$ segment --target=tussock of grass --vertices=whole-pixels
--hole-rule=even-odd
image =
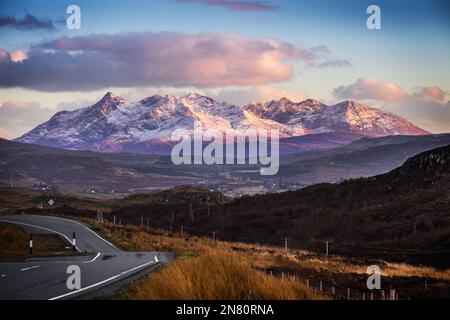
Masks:
[[[153,274],[135,284],[124,294],[124,298],[144,300],[310,300],[324,298],[315,294],[299,281],[293,278],[281,279],[273,277],[252,268],[250,264],[243,255],[219,249],[212,249],[195,258],[183,258],[173,262],[160,271]]]
[[[25,232],[13,225],[5,223],[0,223],[0,259],[19,255],[24,252],[27,252],[29,236]]]

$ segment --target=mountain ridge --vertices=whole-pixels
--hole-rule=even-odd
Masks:
[[[21,142],[71,149],[90,150],[111,152],[126,151],[131,147],[139,149],[132,151],[151,153],[154,145],[165,144],[169,145],[172,132],[177,129],[183,129],[192,132],[196,122],[200,122],[205,129],[214,129],[224,132],[230,131],[237,135],[245,134],[246,130],[253,129],[257,131],[261,129],[278,130],[282,139],[318,134],[338,132],[354,133],[359,139],[361,135],[372,137],[392,135],[421,135],[430,133],[417,127],[402,117],[353,101],[345,101],[332,106],[310,99],[300,102],[293,102],[286,98],[265,103],[251,104],[242,107],[224,102],[219,102],[209,97],[194,93],[183,96],[154,95],[132,103],[109,91],[101,100],[91,106],[70,111],[62,111],[57,113],[47,121],[15,140]]]

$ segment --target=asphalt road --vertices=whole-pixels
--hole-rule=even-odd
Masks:
[[[0,217],[0,221],[13,223],[31,233],[39,234],[54,233],[66,240],[68,246],[71,246],[72,233],[76,232],[76,247],[79,252],[88,252],[87,256],[58,257],[46,258],[35,258],[22,262],[0,263],[0,300],[38,300],[79,299],[85,296],[92,296],[97,291],[104,291],[107,286],[117,286],[117,283],[125,282],[143,272],[148,272],[160,265],[169,262],[173,257],[171,253],[144,252],[124,252],[90,229],[88,225],[75,221],[62,218],[43,216],[21,215]],[[66,283],[69,276],[66,269],[74,264],[81,269],[81,289],[69,290]]]

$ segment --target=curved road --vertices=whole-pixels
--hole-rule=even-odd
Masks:
[[[27,300],[31,299],[46,300],[70,299],[86,297],[101,289],[137,276],[141,273],[149,271],[159,265],[169,262],[173,257],[171,253],[144,252],[124,252],[96,233],[85,224],[69,219],[45,216],[21,215],[19,216],[6,216],[0,217],[0,221],[16,224],[28,232],[39,234],[55,233],[67,241],[68,246],[71,245],[72,232],[76,232],[76,249],[81,252],[86,252],[90,255],[84,256],[41,258],[29,259],[23,262],[0,263],[0,299],[14,299]],[[66,273],[67,268],[73,264],[81,268],[81,290],[71,290],[67,288],[66,282],[70,274]]]

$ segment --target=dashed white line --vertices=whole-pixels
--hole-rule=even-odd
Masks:
[[[20,271],[26,271],[38,268],[41,266],[33,266],[31,267],[20,269]]]

